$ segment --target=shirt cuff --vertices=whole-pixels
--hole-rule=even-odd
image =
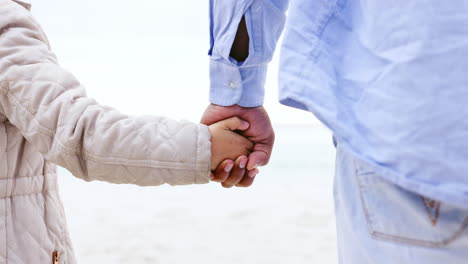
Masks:
[[[217,105],[228,106],[236,104],[245,107],[255,107],[262,106],[264,101],[264,86],[266,77],[267,67],[266,65],[247,67],[241,67],[224,63],[216,60],[210,60],[210,79],[211,83],[210,88],[210,102]]]

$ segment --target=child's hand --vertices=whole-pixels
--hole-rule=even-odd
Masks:
[[[237,117],[231,117],[231,118],[217,122],[209,126],[209,128],[211,135],[211,170],[214,171],[222,161],[227,160],[225,159],[236,160],[240,156],[249,156],[253,148],[253,144],[251,141],[235,132],[237,130],[247,130],[249,127],[249,123],[240,119]]]

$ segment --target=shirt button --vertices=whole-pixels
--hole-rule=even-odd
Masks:
[[[230,81],[229,83],[229,87],[232,88],[236,88],[237,86],[236,82],[234,81]]]

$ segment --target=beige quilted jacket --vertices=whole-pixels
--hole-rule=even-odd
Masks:
[[[210,154],[210,135],[207,126],[175,121],[162,117],[128,117],[111,108],[103,106],[87,96],[84,88],[73,76],[59,66],[43,32],[28,10],[28,5],[12,0],[0,0],[0,264],[37,264],[64,263],[71,264],[76,262],[68,233],[63,207],[57,191],[56,163],[86,181],[99,180],[115,183],[130,183],[144,186],[168,183],[172,185],[203,183],[209,182]]]

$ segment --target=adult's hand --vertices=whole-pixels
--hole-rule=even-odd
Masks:
[[[245,175],[239,180],[240,177],[236,176],[236,181],[231,180],[232,177],[227,177],[231,172],[227,172],[223,169],[218,168],[214,174],[214,179],[226,179],[223,185],[225,187],[239,186],[240,187],[247,187],[252,184],[255,176],[258,172],[257,167],[266,165],[269,161],[274,143],[275,135],[268,115],[263,107],[249,108],[245,108],[237,105],[229,106],[220,106],[212,104],[207,107],[200,123],[208,125],[235,116],[247,121],[250,125],[248,130],[238,132],[242,135],[246,137],[254,143],[253,152],[249,155]],[[231,162],[223,162],[220,166],[232,164]],[[235,174],[239,174],[239,170],[235,170]],[[236,162],[237,167],[240,162]],[[225,183],[229,180],[228,184]]]

